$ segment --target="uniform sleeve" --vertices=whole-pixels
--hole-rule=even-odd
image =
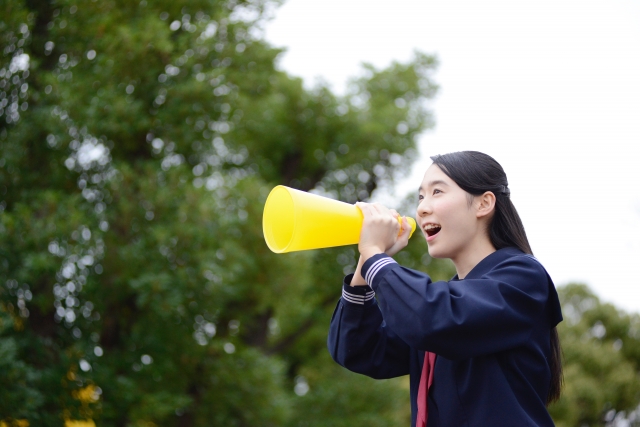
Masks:
[[[391,378],[409,374],[410,354],[410,347],[385,324],[375,298],[373,290],[368,286],[350,287],[352,275],[345,277],[342,295],[333,314],[327,343],[330,354],[337,363],[350,370],[377,379]]]
[[[430,351],[453,360],[475,357],[498,352],[519,346],[527,342],[536,322],[546,322],[545,308],[549,291],[546,271],[538,262],[526,256],[515,256],[502,261],[479,277],[459,280],[433,282],[426,274],[399,266],[393,259],[383,253],[369,259],[363,266],[363,275],[378,297],[379,307],[388,327],[410,346],[419,350]]]

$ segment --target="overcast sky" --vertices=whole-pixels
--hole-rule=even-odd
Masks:
[[[534,251],[559,286],[571,281],[585,282],[603,299],[629,311],[640,311],[640,88],[640,1],[594,1],[538,0],[534,1],[330,0],[287,0],[266,28],[266,37],[272,44],[288,49],[280,58],[280,67],[312,86],[318,77],[330,83],[335,91],[343,94],[347,78],[360,74],[362,61],[384,68],[394,60],[408,61],[415,49],[437,55],[441,64],[433,77],[442,89],[430,106],[435,111],[436,127],[419,137],[420,159],[415,163],[411,177],[398,184],[397,193],[416,192],[431,155],[462,150],[484,151],[497,159],[507,172],[513,200],[521,215]]]

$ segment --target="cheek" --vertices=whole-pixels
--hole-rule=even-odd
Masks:
[[[449,200],[445,198],[442,198],[434,202],[433,206],[433,210],[435,214],[436,214],[441,225],[445,225],[452,222],[454,220],[457,210],[453,201]]]
[[[466,234],[469,223],[469,211],[466,202],[463,206],[458,200],[447,200],[443,199],[438,201],[437,205],[434,205],[434,211],[436,214],[440,223],[447,231],[449,235],[460,234]]]

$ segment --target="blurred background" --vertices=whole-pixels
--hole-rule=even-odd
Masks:
[[[514,201],[524,221],[535,253],[559,284],[574,280],[586,281],[605,300],[632,311],[640,311],[640,286],[628,280],[625,265],[633,265],[640,257],[640,157],[640,54],[640,4],[636,1],[523,1],[492,0],[477,2],[470,0],[437,1],[401,0],[393,3],[360,0],[338,1],[289,0],[274,13],[275,19],[266,26],[266,38],[277,46],[287,46],[287,51],[278,57],[281,68],[302,77],[309,88],[320,78],[338,93],[344,93],[352,76],[362,75],[361,62],[368,62],[382,68],[394,60],[408,61],[415,49],[435,54],[440,62],[435,78],[441,89],[431,103],[437,125],[417,137],[419,156],[412,166],[412,173],[393,188],[393,195],[415,192],[432,155],[465,149],[483,151],[495,157],[507,171]],[[373,197],[381,198],[379,190]]]
[[[634,2],[538,2],[519,7],[505,2],[397,2],[391,12],[383,2],[239,1],[1,1],[0,6],[0,405],[0,426],[393,426],[410,424],[408,378],[378,381],[347,372],[332,361],[326,349],[326,335],[343,276],[356,266],[355,246],[279,255],[269,252],[261,235],[262,206],[270,189],[280,183],[346,201],[381,200],[412,216],[416,205],[415,190],[431,154],[474,148],[492,154],[505,168],[534,249],[557,282],[565,316],[559,330],[565,358],[565,393],[550,410],[558,426],[640,426],[640,300],[632,270],[638,251],[638,156],[632,147],[639,139],[638,3]],[[397,261],[445,280],[454,274],[451,263],[429,258],[424,241],[415,237]]]

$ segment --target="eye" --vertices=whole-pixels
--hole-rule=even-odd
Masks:
[[[443,192],[439,189],[434,189],[433,192],[434,195],[440,193],[441,193]]]

